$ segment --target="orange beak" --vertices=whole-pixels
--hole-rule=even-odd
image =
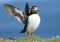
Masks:
[[[40,12],[39,8],[38,7],[37,11]]]

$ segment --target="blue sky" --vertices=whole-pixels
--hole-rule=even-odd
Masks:
[[[43,38],[49,38],[53,36],[60,35],[60,0],[55,1],[57,0],[0,0],[0,37],[17,37],[21,36],[23,35],[19,33],[23,28],[24,25],[20,23],[13,17],[8,15],[8,13],[6,13],[4,6],[4,4],[10,4],[15,6],[23,10],[24,10],[25,3],[28,2],[30,6],[30,8],[34,5],[35,5],[40,8],[40,13],[39,14],[41,18],[41,23],[36,31],[35,33],[34,31],[34,34]],[[25,35],[25,34],[24,33],[24,35]],[[13,36],[13,35],[14,35],[15,36]]]

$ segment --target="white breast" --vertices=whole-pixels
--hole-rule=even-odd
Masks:
[[[31,14],[33,15],[29,16],[28,20],[28,24],[27,29],[29,31],[31,31],[31,29],[34,29],[34,31],[37,29],[40,23],[40,18],[38,14]]]

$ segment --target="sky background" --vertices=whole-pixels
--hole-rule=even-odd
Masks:
[[[5,9],[4,6],[4,4],[10,4],[19,8],[24,11],[24,9],[26,2],[28,2],[30,7],[30,8],[34,5],[35,5],[40,8],[40,13],[39,14],[41,18],[41,22],[37,30],[36,31],[35,33],[34,31],[34,35],[36,35],[43,38],[50,38],[57,35],[60,35],[60,0],[0,0],[0,37],[13,37],[11,38],[16,37],[14,38],[25,36],[25,34],[18,33],[24,28],[24,25],[18,22],[17,19],[16,19],[13,17],[9,15],[8,14]]]

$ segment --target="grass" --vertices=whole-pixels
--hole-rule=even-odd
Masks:
[[[22,38],[15,39],[11,39],[11,40],[7,38],[0,38],[0,42],[60,42],[60,38],[59,37],[57,38],[51,39],[53,38],[47,39],[45,39],[45,40],[37,36],[31,36]]]
[[[22,39],[17,39],[17,42],[31,42],[38,41],[42,41],[42,38],[35,36],[28,36],[30,37],[20,38]]]

